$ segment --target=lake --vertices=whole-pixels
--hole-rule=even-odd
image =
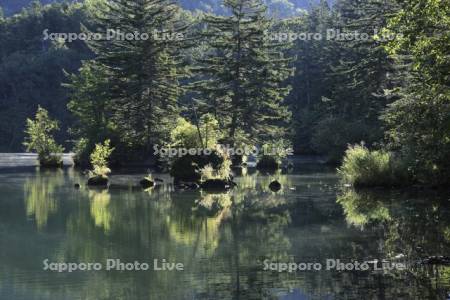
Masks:
[[[133,187],[142,178],[143,172],[129,171],[114,174],[110,179],[116,187],[106,191],[85,188],[86,177],[72,168],[50,171],[30,166],[26,161],[17,166],[5,157],[0,172],[0,299],[320,299],[446,299],[450,288],[450,266],[427,263],[424,259],[435,256],[450,256],[450,196],[448,192],[427,190],[388,191],[382,190],[359,191],[341,188],[335,170],[307,160],[297,164],[292,173],[263,174],[249,169],[237,172],[235,189],[224,194],[176,190],[167,174],[152,174],[165,181],[153,189],[145,191]],[[93,263],[97,269],[59,272],[70,263],[78,269]],[[284,188],[277,193],[270,192],[268,185],[274,179],[278,179]],[[349,270],[356,262],[368,265],[368,270]],[[183,265],[182,270],[166,270],[175,264]],[[343,270],[330,265],[341,261]],[[73,188],[76,183],[82,184],[80,189]],[[298,270],[308,265],[316,268]],[[135,270],[147,266],[148,270]],[[291,270],[282,270],[287,265]]]

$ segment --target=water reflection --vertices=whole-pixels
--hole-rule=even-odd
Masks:
[[[416,261],[435,255],[450,255],[450,213],[447,194],[427,191],[420,192],[336,190],[336,176],[331,173],[274,174],[244,173],[236,179],[239,187],[227,193],[218,194],[195,191],[176,191],[170,181],[147,191],[129,188],[116,188],[105,191],[73,188],[73,184],[83,182],[84,178],[72,169],[59,172],[39,172],[16,177],[15,184],[0,185],[0,226],[0,240],[5,241],[0,258],[0,298],[12,299],[293,299],[442,299],[449,289],[450,268],[441,266],[413,266],[405,272],[313,272],[283,273],[264,271],[262,262],[267,258],[271,261],[322,262],[328,258],[363,260],[405,258]],[[185,264],[184,272],[101,272],[60,274],[42,271],[41,261],[47,259],[58,262],[105,262],[107,258],[116,258],[126,262],[152,262],[156,258]],[[268,185],[275,178],[284,188],[278,193],[270,192]],[[116,181],[138,182],[139,176],[112,178]],[[35,224],[22,217],[24,212],[35,219]],[[21,197],[25,191],[25,201],[8,200]],[[25,248],[22,239],[32,243]]]
[[[377,194],[372,191],[360,191],[358,192],[352,189],[348,189],[343,191],[341,195],[339,195],[337,201],[343,208],[347,223],[351,225],[356,226],[362,229],[370,222],[385,222],[391,220],[390,212],[385,201],[386,197],[383,195]]]
[[[44,170],[40,172],[37,172],[34,176],[27,178],[23,186],[24,192],[24,198],[26,209],[26,215],[29,217],[34,217],[38,229],[40,230],[46,227],[49,216],[57,212],[58,206],[58,202],[56,198],[55,192],[57,188],[64,184],[64,173],[61,169],[54,172]]]
[[[409,279],[415,282],[411,288],[413,295],[419,295],[420,299],[444,299],[450,286],[450,267],[443,264],[437,264],[429,265],[425,263],[429,257],[442,256],[450,257],[450,241],[448,237],[448,232],[450,227],[449,194],[435,191],[381,191],[367,190],[357,191],[349,189],[342,192],[338,198],[338,202],[342,205],[348,224],[362,229],[370,223],[372,230],[377,230],[381,237],[378,242],[382,258],[393,260],[400,259],[410,264],[407,271]]]
[[[110,202],[111,197],[108,191],[104,190],[103,191],[89,190],[88,194],[90,201],[90,212],[96,226],[103,228],[106,233],[109,232],[111,224],[112,218],[111,213],[109,208]]]

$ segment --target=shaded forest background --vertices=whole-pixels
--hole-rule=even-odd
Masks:
[[[118,25],[122,28],[137,28],[133,18],[142,14],[141,2],[133,2],[134,11],[124,12],[128,7],[122,2],[110,1],[120,6],[121,22],[112,14],[105,19],[96,9],[99,0],[86,0],[82,2],[60,2],[45,6],[35,1],[15,15],[10,15],[16,8],[1,2],[9,16],[0,13],[0,151],[23,151],[25,119],[34,115],[39,104],[60,121],[61,129],[55,139],[68,150],[87,137],[91,146],[111,136],[110,130],[117,136],[117,144],[148,150],[154,141],[144,139],[151,138],[160,143],[165,137],[142,132],[141,127],[158,132],[168,131],[174,124],[172,116],[180,115],[196,122],[186,105],[192,103],[195,96],[186,92],[190,84],[198,84],[197,89],[190,90],[204,98],[199,107],[202,117],[214,112],[217,121],[229,127],[229,136],[235,140],[235,130],[253,134],[257,139],[249,142],[261,144],[276,137],[287,138],[298,154],[324,154],[333,162],[340,163],[349,145],[362,144],[362,148],[354,148],[370,165],[361,170],[378,170],[380,160],[389,174],[398,168],[420,181],[443,182],[449,178],[450,162],[450,58],[450,2],[442,0],[338,0],[331,4],[324,0],[309,4],[304,1],[266,1],[268,11],[259,0],[226,0],[228,7],[221,5],[219,1],[180,1],[182,8],[155,15],[172,26],[180,22],[188,25],[187,32],[202,38],[189,47],[133,44],[133,53],[123,51],[122,43],[103,44],[43,40],[43,32],[81,32],[83,28]],[[266,42],[261,26],[272,32],[299,33],[320,33],[326,37],[329,28],[339,32],[366,34],[367,38],[295,40],[281,48]],[[255,12],[243,17],[244,25],[235,25],[239,12],[230,13],[230,7],[240,4],[255,5]],[[234,47],[240,43],[236,28],[248,35],[242,37],[251,55],[234,59]],[[178,58],[192,70],[199,69],[204,77],[187,76],[178,82]],[[160,101],[158,110],[148,107],[149,114],[140,104],[153,106],[149,101],[141,101],[146,91]],[[245,67],[242,77],[234,78],[231,68],[224,67],[224,63]],[[150,74],[141,70],[143,58],[152,64],[160,73]],[[106,116],[105,136],[100,134],[96,112]],[[144,87],[139,100],[123,94]],[[154,50],[160,56],[146,57],[147,50]],[[144,24],[152,16],[141,23],[151,29],[158,28],[154,23]],[[127,70],[126,74],[112,74],[108,70]],[[112,91],[108,86],[113,80],[119,80]],[[172,122],[161,124],[161,116]],[[369,153],[365,149],[389,151]],[[208,82],[208,77],[214,81],[214,90]],[[205,24],[212,32],[202,32]]]
[[[89,14],[89,1],[60,1],[44,0],[40,1],[24,0],[0,0],[0,5],[3,11],[0,15],[0,152],[18,152],[23,151],[24,126],[26,118],[33,116],[39,104],[59,119],[61,129],[56,137],[67,149],[71,149],[73,144],[69,130],[75,119],[66,107],[69,100],[69,90],[61,85],[69,81],[63,72],[76,73],[80,67],[82,61],[92,58],[93,54],[83,42],[78,41],[62,45],[43,40],[43,30],[47,29],[51,32],[81,32],[80,24],[89,25],[92,18]],[[306,22],[304,9],[312,11],[319,0],[269,0],[268,5],[275,18],[282,17],[303,16],[302,22]],[[208,11],[216,13],[223,13],[223,4],[217,0],[198,1],[180,0],[181,6],[186,9]]]

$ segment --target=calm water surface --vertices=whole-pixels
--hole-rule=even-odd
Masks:
[[[84,186],[85,178],[73,169],[42,171],[32,168],[12,168],[0,170],[0,299],[446,299],[450,288],[450,268],[442,266],[420,266],[414,263],[427,256],[450,255],[450,197],[448,193],[432,191],[366,191],[340,190],[334,170],[300,165],[292,174],[265,175],[251,172],[237,176],[238,188],[227,194],[211,194],[200,192],[175,190],[168,177],[161,175],[165,183],[149,191],[129,188],[115,188],[108,191],[90,190]],[[99,262],[105,265],[108,258],[119,259],[123,262],[153,263],[154,259],[183,263],[184,271],[101,271],[60,273],[43,270],[45,258],[55,262]],[[407,270],[361,271],[312,270],[289,273],[264,270],[264,261],[279,262],[317,262],[325,265],[326,259],[340,259],[345,262],[383,260],[409,262]],[[112,183],[125,186],[139,181],[140,175],[124,174],[112,176]],[[270,181],[276,178],[283,184],[283,190],[273,194],[268,188]],[[81,190],[74,189],[74,183],[82,183]]]

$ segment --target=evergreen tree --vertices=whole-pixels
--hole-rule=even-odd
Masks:
[[[225,0],[224,5],[231,13],[226,16],[207,15],[205,19],[206,28],[202,35],[209,48],[206,54],[198,60],[199,67],[195,70],[200,73],[201,79],[193,85],[194,90],[200,92],[200,108],[212,113],[219,122],[222,128],[226,133],[225,141],[231,145],[243,143],[252,144],[283,137],[285,133],[285,125],[289,119],[290,114],[287,107],[283,105],[283,99],[288,94],[290,87],[283,86],[283,82],[287,79],[292,71],[288,66],[289,59],[285,58],[282,51],[285,45],[278,44],[267,39],[266,34],[271,26],[271,22],[266,15],[266,8],[260,0]]]
[[[281,32],[291,32],[295,34],[304,33],[313,33],[322,34],[317,38],[312,37],[304,39],[299,39],[294,42],[294,46],[291,51],[291,55],[296,57],[295,62],[295,74],[291,81],[293,89],[287,99],[293,113],[293,124],[295,131],[295,135],[293,140],[294,148],[297,152],[304,153],[310,153],[314,151],[312,143],[313,129],[319,121],[326,113],[323,100],[331,98],[332,72],[331,66],[337,64],[339,56],[339,51],[335,41],[326,40],[327,29],[333,28],[336,17],[326,1],[322,0],[319,5],[313,7],[309,13],[297,18],[292,19],[281,22],[274,31]]]
[[[176,22],[177,7],[167,0],[136,0],[132,1],[116,0],[109,0],[97,6],[93,14],[97,25],[93,33],[102,33],[104,38],[87,42],[97,56],[94,63],[88,66],[96,76],[104,76],[100,79],[94,79],[99,85],[94,85],[93,89],[99,89],[94,93],[103,99],[91,99],[103,103],[107,102],[109,114],[113,122],[115,131],[119,137],[121,146],[136,149],[149,149],[154,143],[160,143],[162,139],[167,138],[172,122],[177,114],[177,100],[180,94],[178,59],[179,41],[171,39],[162,39],[161,33],[178,33],[184,28]],[[71,108],[78,114],[76,106],[84,101],[77,95]],[[138,33],[139,37],[130,39],[120,35]],[[86,81],[88,78],[73,79],[75,86],[81,81]],[[114,30],[115,37],[107,38],[108,31],[112,35]],[[79,76],[89,76],[93,73],[83,73]],[[155,31],[159,31],[159,36],[155,38]],[[93,96],[85,95],[88,99]]]
[[[330,153],[332,160],[339,160],[346,148],[348,143],[357,143],[363,141],[370,145],[380,141],[384,135],[380,115],[382,111],[391,100],[389,96],[385,95],[384,90],[392,86],[394,82],[390,76],[394,70],[392,61],[383,47],[385,43],[379,31],[387,24],[388,17],[398,9],[392,0],[370,0],[366,1],[354,0],[343,0],[335,4],[336,16],[334,32],[329,31],[328,38],[334,40],[337,63],[330,66],[331,70],[329,81],[331,94],[326,96],[321,106],[321,110],[325,112],[313,133],[313,143],[318,151]],[[350,38],[341,38],[338,34],[348,34]]]

